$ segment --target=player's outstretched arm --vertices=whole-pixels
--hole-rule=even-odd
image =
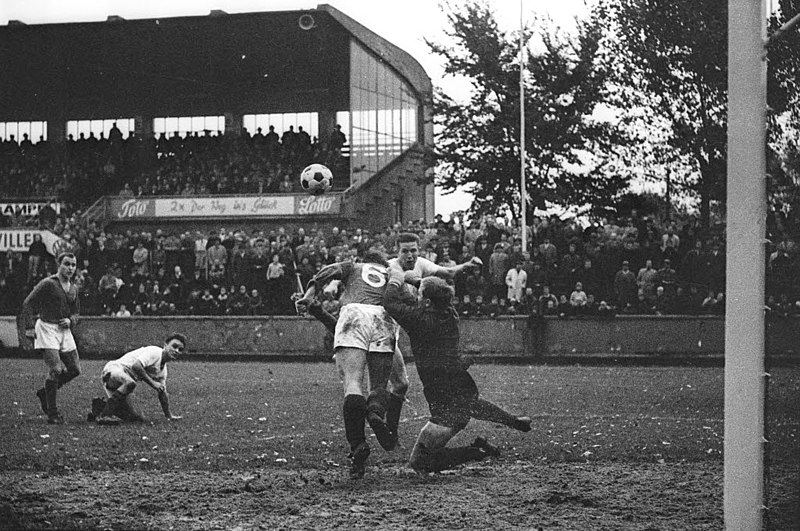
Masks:
[[[477,257],[472,257],[471,259],[461,264],[449,267],[438,266],[438,268],[434,273],[434,275],[445,280],[451,280],[458,274],[470,268],[478,268],[482,266],[482,261]]]
[[[166,418],[170,420],[179,420],[183,417],[171,414],[169,394],[167,392],[165,387],[162,387],[161,391],[158,392],[158,398],[162,408],[162,410]]]

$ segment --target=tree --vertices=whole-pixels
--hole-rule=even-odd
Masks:
[[[445,59],[445,74],[463,77],[471,83],[472,92],[467,103],[458,102],[438,90],[435,95],[434,108],[437,125],[436,146],[438,183],[446,192],[465,187],[475,195],[472,214],[498,214],[510,211],[515,218],[520,215],[520,102],[518,38],[501,31],[492,12],[485,1],[471,1],[465,5],[449,6],[448,21],[451,27],[447,33],[454,43],[451,47],[428,42],[430,49]],[[600,57],[602,32],[599,19],[592,17],[579,23],[574,37],[557,37],[554,31],[540,30],[541,50],[528,53],[525,82],[526,174],[527,200],[538,207],[551,206],[592,208],[609,206],[628,183],[607,167],[612,148],[624,142],[611,125],[592,116],[597,107],[605,101],[607,72]],[[529,42],[534,32],[524,29],[525,42]]]
[[[726,195],[728,16],[728,2],[719,0],[602,0],[598,10],[611,35],[607,42],[613,63],[609,67],[616,107],[623,112],[622,123],[642,133],[643,149],[638,152],[649,154],[648,166],[656,162],[672,168],[678,189],[694,194],[699,198],[702,224],[708,227],[711,202],[725,203]],[[800,39],[794,34],[770,48],[768,56],[768,101],[770,108],[770,145],[785,144],[787,131],[780,127],[798,123],[797,73],[800,62]],[[790,0],[781,0],[781,14],[770,21],[770,33],[774,32],[797,11]],[[664,142],[665,149],[658,149],[659,142]]]
[[[619,86],[617,108],[638,110],[640,117],[636,126],[645,131],[659,129],[658,120],[665,120],[666,142],[669,148],[663,155],[689,161],[692,171],[678,173],[683,182],[677,183],[699,195],[701,216],[704,225],[708,226],[711,201],[724,201],[726,176],[727,70],[727,1],[711,0],[603,0],[599,11],[615,37],[608,40],[610,56],[615,61],[613,83]]]

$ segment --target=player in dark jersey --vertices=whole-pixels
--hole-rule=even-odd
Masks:
[[[397,324],[383,307],[383,298],[387,282],[387,264],[385,256],[379,252],[371,250],[366,252],[361,263],[343,262],[335,263],[322,268],[310,281],[303,297],[294,302],[298,313],[305,313],[311,304],[317,289],[321,289],[332,280],[342,280],[341,310],[335,327],[334,344],[336,363],[343,380],[344,396],[343,413],[346,437],[351,449],[351,477],[355,479],[363,477],[370,450],[365,434],[365,422],[368,418],[373,430],[382,437],[386,437],[387,431],[385,417],[390,395],[386,388],[397,338]],[[364,398],[362,381],[365,368],[368,372],[371,388],[368,397]]]
[[[72,253],[61,253],[57,258],[58,272],[40,281],[22,303],[22,319],[26,329],[26,336],[34,338],[34,349],[41,354],[48,368],[49,372],[43,388],[37,391],[37,396],[50,424],[64,424],[64,419],[57,409],[57,390],[80,374],[80,367],[78,351],[72,332],[78,321],[79,308],[78,289],[73,280],[77,265],[76,256]],[[35,325],[31,327],[34,315],[38,315]]]
[[[469,447],[447,448],[446,444],[460,431],[465,428],[471,418],[499,423],[524,432],[531,431],[531,421],[528,417],[512,415],[496,405],[479,397],[477,386],[467,370],[468,365],[458,351],[460,335],[458,325],[458,317],[452,304],[453,290],[442,278],[432,277],[422,279],[417,299],[403,287],[405,275],[401,268],[392,267],[384,301],[386,309],[408,333],[417,369],[430,410],[430,421],[422,428],[411,454],[409,465],[419,473],[436,472],[490,456],[498,456],[500,451],[480,436]]]

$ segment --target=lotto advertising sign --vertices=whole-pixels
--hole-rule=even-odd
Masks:
[[[295,215],[331,215],[339,214],[341,209],[341,195],[329,195],[313,196],[305,195],[303,196],[295,196]]]
[[[57,255],[59,251],[64,250],[65,241],[50,231],[30,230],[20,230],[10,229],[8,230],[0,230],[0,252],[5,252],[9,250],[16,252],[27,252],[33,240],[35,234],[40,234],[48,252],[53,255]]]
[[[163,218],[222,218],[327,215],[340,214],[341,196],[314,196],[274,195],[267,196],[184,198],[125,199],[117,198],[110,199],[108,211],[112,221]]]

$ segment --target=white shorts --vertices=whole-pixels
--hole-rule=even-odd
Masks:
[[[35,327],[34,349],[40,349],[55,350],[61,352],[68,352],[78,350],[70,328],[62,328],[58,325],[44,322],[40,319],[36,320]]]
[[[374,305],[351,303],[341,308],[334,335],[334,348],[341,347],[358,348],[370,352],[394,352],[398,334],[398,325],[383,307]]]
[[[115,361],[109,361],[104,367],[101,373],[101,380],[104,389],[108,397],[112,396],[113,390],[115,390],[121,385],[130,382],[136,382],[127,372],[124,367]]]

